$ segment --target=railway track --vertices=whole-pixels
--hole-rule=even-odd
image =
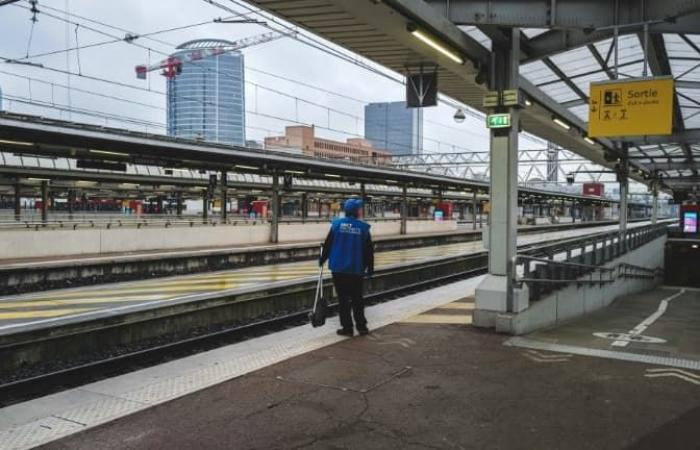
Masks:
[[[253,292],[195,300],[187,303],[133,313],[117,318],[106,318],[65,326],[65,330],[47,330],[30,331],[18,337],[15,342],[0,344],[0,359],[5,375],[12,370],[24,370],[25,377],[0,384],[0,406],[55,392],[126,372],[286,328],[305,324],[315,291],[315,280],[305,279]],[[369,302],[380,302],[447,283],[485,273],[489,256],[485,250],[474,254],[434,259],[408,265],[400,265],[379,270],[368,284],[366,297]],[[556,254],[587,247],[592,235],[573,238],[564,238],[542,244],[521,245],[518,250],[520,254],[551,257]],[[74,359],[86,353],[94,352],[96,348],[103,352],[90,360],[81,360],[69,367],[44,364],[51,359],[62,361]],[[167,335],[176,331],[169,339],[148,343],[148,337]],[[323,284],[327,297],[331,297],[332,281],[328,277]],[[36,367],[32,370],[25,370],[30,365],[32,356]],[[210,327],[202,331],[201,324],[206,324]]]

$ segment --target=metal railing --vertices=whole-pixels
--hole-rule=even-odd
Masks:
[[[510,285],[516,288],[527,284],[530,301],[536,301],[555,290],[571,284],[582,285],[602,285],[613,282],[619,278],[656,278],[664,273],[658,268],[647,268],[626,263],[621,263],[612,268],[604,265],[626,253],[650,242],[667,233],[667,222],[654,225],[648,225],[628,230],[624,236],[615,231],[563,241],[530,249],[526,254],[519,254],[511,260],[508,269]]]

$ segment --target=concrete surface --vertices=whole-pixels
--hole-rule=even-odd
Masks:
[[[94,255],[122,252],[168,249],[179,249],[203,247],[264,244],[269,242],[269,223],[255,225],[225,225],[213,227],[130,228],[59,230],[24,230],[2,231],[0,243],[0,254],[4,259],[46,257],[87,254]],[[323,240],[328,230],[328,223],[287,224],[282,222],[279,226],[280,242]],[[408,234],[453,231],[457,229],[457,221],[408,221],[407,228]],[[372,233],[376,236],[398,235],[400,226],[399,221],[373,222]]]
[[[195,355],[23,403],[0,409],[0,449],[25,449],[69,435],[211,386],[284,360],[344,340],[334,333],[339,326],[337,318],[330,318],[327,326],[315,329],[309,326],[297,327]],[[412,317],[426,317],[416,315],[446,303],[453,302],[471,293],[481,277],[477,277],[404,297],[398,300],[368,307],[367,316],[372,327],[379,327]],[[456,310],[461,318],[469,318],[469,303]]]
[[[399,323],[376,330],[369,337],[349,339],[135,414],[42,447],[46,449],[302,449],[682,449],[700,448],[700,386],[675,378],[645,376],[653,366],[502,346],[504,337],[463,325],[431,323]]]
[[[641,293],[621,297],[610,306],[586,317],[552,328],[535,332],[513,341],[515,345],[534,348],[545,348],[585,354],[596,354],[604,357],[653,362],[681,369],[688,368],[700,370],[700,289],[664,287]],[[697,380],[700,389],[700,376]]]

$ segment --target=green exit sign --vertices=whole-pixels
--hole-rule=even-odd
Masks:
[[[511,128],[511,114],[491,114],[487,116],[487,128]]]

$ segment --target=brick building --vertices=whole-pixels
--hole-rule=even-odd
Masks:
[[[313,126],[290,126],[285,128],[285,136],[265,137],[265,148],[269,150],[277,150],[300,149],[304,155],[322,158],[351,161],[356,163],[375,164],[388,164],[391,154],[387,151],[375,149],[368,140],[359,138],[351,138],[344,142],[337,141],[315,137],[315,130]]]

